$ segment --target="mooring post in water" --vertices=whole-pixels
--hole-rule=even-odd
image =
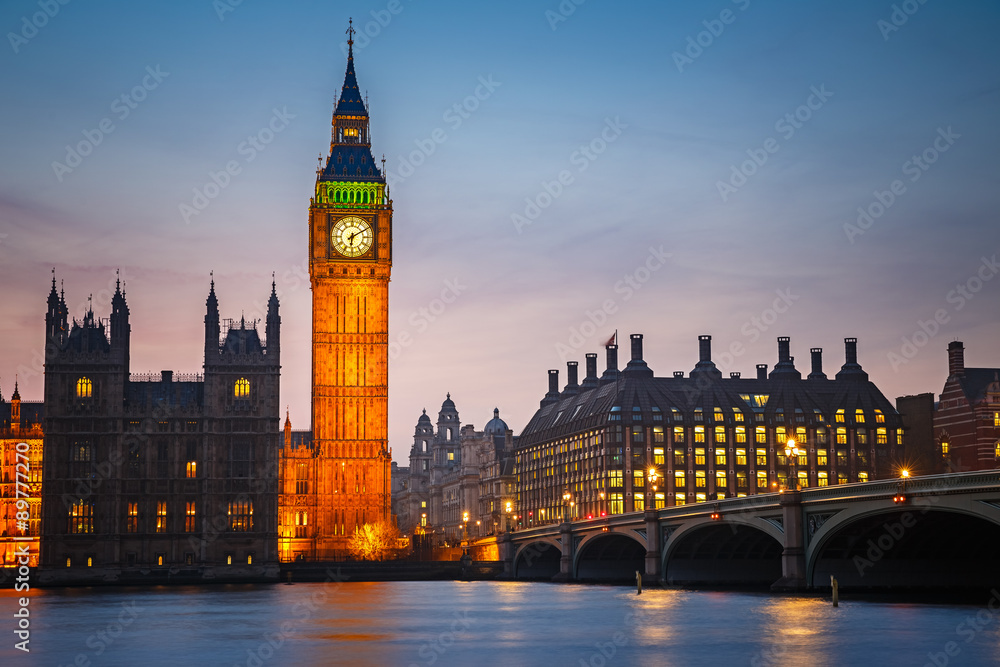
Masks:
[[[641,574],[637,569],[636,573],[636,577],[637,595],[641,595],[642,589],[642,579]]]
[[[832,591],[832,597],[833,607],[839,607],[839,583],[833,574],[830,576]]]

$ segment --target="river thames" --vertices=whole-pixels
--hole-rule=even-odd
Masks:
[[[347,582],[257,586],[66,589],[31,591],[30,655],[14,649],[11,615],[17,608],[17,593],[2,591],[6,630],[0,665],[238,665],[248,667],[268,665],[593,665],[918,665],[1000,665],[1000,594],[966,605],[842,599],[838,609],[822,598],[746,593],[646,588],[640,596],[630,587],[509,582]]]

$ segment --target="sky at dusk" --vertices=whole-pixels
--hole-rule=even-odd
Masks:
[[[282,396],[296,428],[309,429],[310,301],[306,256],[308,210],[318,156],[329,151],[331,108],[345,76],[347,17],[359,28],[354,54],[359,84],[368,95],[374,155],[385,155],[394,208],[394,260],[390,290],[390,444],[396,461],[405,462],[421,407],[434,415],[450,391],[463,421],[482,428],[496,406],[516,434],[526,425],[547,388],[546,370],[557,368],[595,351],[604,370],[603,342],[617,329],[625,364],[630,333],[644,333],[645,359],[658,376],[695,367],[698,334],[710,334],[719,368],[752,376],[757,363],[775,364],[777,336],[790,336],[797,367],[808,373],[809,347],[822,347],[828,375],[843,363],[843,338],[858,337],[859,361],[887,397],[942,390],[948,341],[963,340],[968,366],[1000,366],[1000,168],[1000,4],[982,1],[692,2],[513,1],[500,3],[415,0],[364,2],[193,0],[159,3],[9,0],[0,10],[0,391],[9,399],[17,372],[24,399],[41,399],[44,312],[53,266],[73,315],[81,316],[92,293],[96,315],[106,317],[117,268],[126,282],[132,329],[131,371],[201,372],[208,275],[213,270],[222,317],[262,317],[274,271],[282,314]],[[83,142],[85,156],[66,155]]]

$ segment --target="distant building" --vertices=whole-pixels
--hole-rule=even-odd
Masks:
[[[437,543],[455,543],[466,537],[472,538],[496,533],[501,526],[504,501],[513,498],[513,467],[510,459],[513,437],[497,410],[483,431],[476,431],[472,424],[461,425],[458,410],[448,394],[438,414],[436,430],[425,410],[418,420],[410,453],[410,466],[398,470],[407,474],[399,481],[396,501],[400,529],[405,534],[430,534]]]
[[[43,403],[22,401],[16,382],[10,402],[6,402],[0,392],[0,567],[11,567],[18,564],[19,555],[26,546],[29,553],[27,565],[37,567],[40,531],[43,436]]]
[[[896,398],[896,407],[903,421],[905,436],[904,447],[900,457],[913,475],[926,475],[946,472],[946,460],[942,457],[940,447],[934,440],[933,426],[935,403],[933,393],[925,393],[917,395]]]
[[[46,318],[45,408],[42,483],[40,582],[52,584],[88,581],[116,581],[145,577],[213,579],[277,578],[277,456],[279,432],[279,328],[278,303],[273,283],[266,320],[266,341],[261,339],[253,322],[220,319],[213,281],[206,301],[204,375],[176,376],[169,370],[153,376],[130,375],[130,335],[129,310],[120,283],[115,291],[109,320],[98,320],[91,309],[70,327],[66,304],[53,281]]]
[[[757,378],[742,378],[738,372],[724,378],[711,359],[711,336],[700,336],[700,359],[689,376],[656,377],[643,359],[641,334],[631,335],[631,358],[624,370],[618,371],[617,345],[607,346],[607,370],[598,378],[596,353],[586,355],[587,375],[579,384],[576,361],[568,363],[568,384],[560,391],[557,370],[549,370],[549,391],[515,444],[517,487],[516,511],[521,526],[606,514],[614,514],[763,493],[791,484],[793,468],[785,454],[787,440],[794,439],[803,452],[794,460],[794,479],[799,487],[824,486],[898,476],[898,452],[902,446],[902,423],[896,410],[871,381],[857,361],[856,339],[845,339],[846,361],[833,380],[822,372],[822,349],[812,348],[812,371],[805,379],[795,367],[788,338],[778,338],[778,363],[769,374],[766,365],[757,365]]]
[[[984,470],[997,468],[1000,463],[1000,368],[966,368],[964,361],[964,344],[955,340],[948,345],[948,376],[933,415],[933,436],[937,451],[942,457],[945,467],[950,471]]]

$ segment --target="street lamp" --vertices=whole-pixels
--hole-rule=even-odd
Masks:
[[[511,529],[511,522],[512,502],[507,500],[505,504],[506,524],[506,529],[509,533]]]
[[[646,504],[646,509],[655,509],[655,495],[658,487],[656,483],[659,478],[659,475],[654,467],[650,467],[647,472],[648,484],[647,494],[649,499]]]
[[[571,504],[571,495],[568,490],[563,494],[564,507],[563,520],[566,521],[567,519],[566,515]]]
[[[797,458],[802,450],[799,450],[794,439],[788,439],[786,443],[785,452],[786,457],[788,457],[789,467],[789,475],[791,479],[791,484],[788,488],[791,490],[797,490],[798,488],[797,474],[796,470]]]
[[[600,502],[601,500],[600,507],[600,514],[602,517],[606,516],[605,494],[603,491],[599,493]]]
[[[467,530],[469,518],[469,511],[463,511],[463,528],[464,536],[467,543],[468,539],[468,535]]]

